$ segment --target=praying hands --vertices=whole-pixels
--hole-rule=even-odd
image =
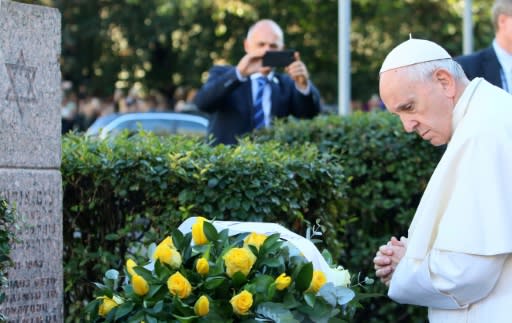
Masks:
[[[380,246],[373,261],[374,263],[374,268],[376,272],[376,276],[388,287],[392,277],[393,273],[397,266],[400,261],[405,254],[407,246],[407,238],[403,237],[399,240],[395,237],[392,237],[389,242],[385,245]]]

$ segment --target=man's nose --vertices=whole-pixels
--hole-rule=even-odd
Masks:
[[[416,121],[409,119],[405,118],[401,118],[401,121],[403,125],[405,131],[409,133],[414,132],[418,124]]]

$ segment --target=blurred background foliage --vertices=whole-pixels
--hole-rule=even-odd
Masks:
[[[259,18],[272,18],[283,27],[287,47],[299,50],[326,102],[335,103],[337,98],[338,30],[338,0],[146,0],[21,0],[21,2],[57,7],[62,14],[62,78],[73,81],[74,86],[85,85],[95,96],[111,96],[115,88],[127,88],[137,83],[144,89],[157,89],[170,96],[178,86],[199,87],[207,76],[207,71],[213,63],[236,64],[243,54],[243,41],[248,27]],[[385,55],[396,44],[408,38],[409,33],[418,38],[425,38],[441,43],[454,56],[462,53],[462,19],[464,0],[406,0],[386,1],[352,0],[351,53],[352,99],[365,100],[378,91],[378,70]],[[474,38],[474,49],[486,47],[492,41],[493,29],[490,20],[490,8],[493,0],[473,0]]]

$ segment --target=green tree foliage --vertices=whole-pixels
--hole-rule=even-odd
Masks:
[[[171,96],[177,86],[199,87],[205,79],[207,70],[215,62],[235,64],[243,54],[243,40],[248,27],[257,19],[271,17],[279,23],[285,31],[287,47],[299,50],[326,102],[335,102],[337,97],[338,31],[338,0],[300,0],[296,1],[270,0],[251,1],[246,0],[26,0],[22,2],[54,6],[62,12],[63,36],[62,67],[64,78],[72,80],[75,85],[84,84],[94,93],[100,95],[111,95],[115,87],[127,88],[137,81],[146,89],[158,89]],[[431,39],[445,46],[453,56],[462,52],[462,17],[464,0],[430,0],[386,1],[352,0],[351,55],[352,98],[366,101],[371,94],[378,92],[378,69],[387,52],[398,43],[408,38],[410,32],[414,37]],[[490,18],[491,0],[473,0],[473,11],[475,27],[475,50],[487,46],[494,36]]]

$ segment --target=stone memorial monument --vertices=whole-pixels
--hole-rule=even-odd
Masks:
[[[0,312],[6,315],[9,322],[63,322],[63,272],[62,257],[63,253],[62,226],[62,189],[60,169],[61,155],[61,122],[60,118],[61,78],[59,61],[61,46],[61,20],[59,10],[52,8],[18,3],[6,0],[0,0],[0,196],[15,205],[18,213],[16,235],[17,241],[13,244],[11,254],[14,264],[8,273],[7,297],[0,306]]]

